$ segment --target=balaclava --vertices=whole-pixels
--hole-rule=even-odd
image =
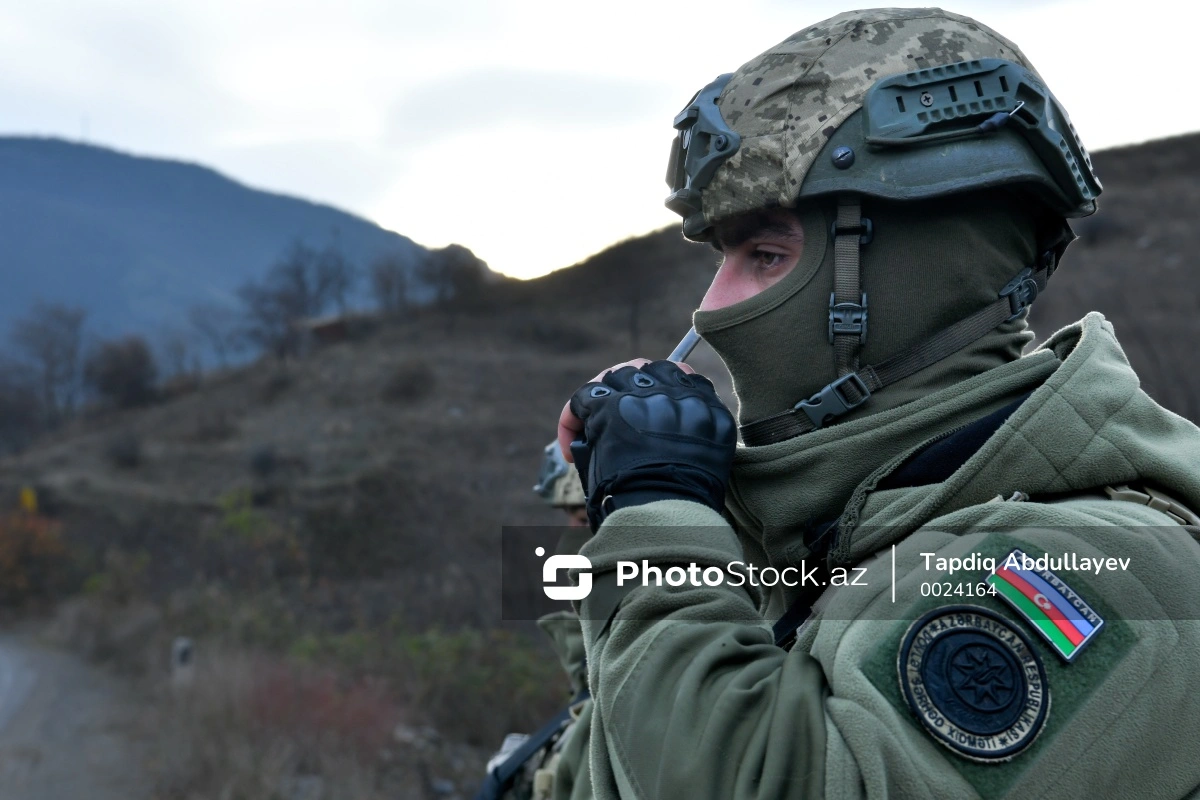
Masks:
[[[1038,252],[1038,221],[1027,199],[1001,189],[905,204],[868,198],[862,212],[874,221],[873,240],[861,249],[861,282],[869,297],[868,334],[861,352],[861,364],[874,364],[916,346],[944,328],[995,302],[1001,289],[1025,267],[1034,265]],[[738,416],[742,425],[791,408],[838,377],[828,335],[829,305],[834,279],[834,256],[828,233],[835,213],[833,202],[813,202],[795,209],[805,232],[804,248],[798,264],[786,277],[757,295],[732,306],[694,314],[696,329],[722,358],[731,373],[739,403]],[[837,423],[896,407],[1018,358],[1032,337],[1023,315],[993,330],[956,353],[875,394],[864,405],[838,419]]]

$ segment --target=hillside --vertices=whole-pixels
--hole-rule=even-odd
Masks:
[[[1194,421],[1200,422],[1200,368],[1193,344],[1200,339],[1200,272],[1197,268],[1200,233],[1193,222],[1200,199],[1200,134],[1188,135],[1095,153],[1095,167],[1105,186],[1098,214],[1074,224],[1080,239],[1070,247],[1062,268],[1032,310],[1031,320],[1037,332],[1046,334],[1094,309],[1102,312],[1112,323],[1129,358],[1142,380],[1144,389],[1162,405]]]
[[[534,281],[490,285],[482,296],[409,313],[285,363],[269,360],[208,376],[154,406],[130,411],[91,411],[16,456],[0,459],[0,509],[12,509],[20,486],[35,487],[43,514],[60,526],[72,556],[55,577],[60,591],[86,591],[75,627],[95,653],[141,652],[139,664],[159,664],[173,636],[183,633],[301,660],[333,660],[358,674],[386,675],[407,720],[435,725],[447,738],[481,748],[459,759],[453,773],[463,787],[475,780],[491,746],[508,730],[532,730],[564,697],[561,676],[545,646],[509,635],[532,627],[501,620],[500,544],[505,526],[555,526],[563,520],[529,491],[559,411],[569,394],[602,367],[638,355],[661,358],[676,344],[716,267],[716,254],[709,247],[685,242],[674,228],[616,244],[589,260]],[[1200,279],[1193,265],[1200,239],[1190,220],[1200,196],[1200,134],[1095,154],[1105,189],[1100,214],[1077,225],[1080,238],[1031,314],[1040,337],[1096,308],[1108,316],[1151,395],[1181,415],[1200,420],[1200,376],[1193,349],[1200,336]],[[690,361],[728,393],[719,362],[703,346]],[[121,610],[115,622],[89,613],[107,603]]]
[[[161,576],[168,583],[191,569],[181,533],[151,522],[176,515],[197,531],[222,517],[227,500],[240,491],[256,491],[266,512],[316,525],[342,518],[364,538],[345,549],[341,577],[420,575],[435,561],[476,585],[471,595],[483,598],[498,585],[493,550],[501,525],[557,523],[558,516],[538,504],[529,489],[564,398],[601,367],[637,354],[661,358],[677,343],[716,265],[709,247],[687,243],[673,228],[620,243],[582,263],[530,282],[495,285],[473,303],[411,313],[362,338],[319,349],[307,359],[280,364],[267,360],[246,368],[209,376],[194,391],[144,410],[92,414],[53,434],[21,456],[0,460],[0,488],[33,483],[69,513],[111,517],[107,542],[159,550],[179,565]],[[1107,314],[1151,395],[1183,416],[1200,419],[1200,377],[1191,348],[1197,338],[1200,283],[1190,262],[1200,243],[1187,215],[1161,214],[1160,209],[1187,209],[1200,200],[1200,136],[1188,136],[1097,154],[1097,168],[1106,185],[1101,214],[1078,225],[1081,236],[1032,313],[1033,327],[1043,337],[1094,308]],[[487,603],[442,603],[431,618],[448,623],[492,624],[496,613]],[[703,345],[691,361],[729,394],[720,364]],[[114,470],[113,450],[123,439],[137,442],[138,465]],[[396,603],[409,590],[393,583]],[[364,565],[354,559],[381,547]]]
[[[414,265],[425,251],[409,239],[335,208],[249,188],[207,168],[182,162],[134,156],[99,147],[53,139],[0,137],[0,235],[5,291],[0,292],[0,334],[38,298],[83,307],[89,312],[89,326],[103,336],[134,332],[156,334],[166,324],[178,321],[193,304],[230,301],[238,285],[261,276],[289,244],[298,238],[319,249],[335,241],[352,263],[365,264],[386,253]]]

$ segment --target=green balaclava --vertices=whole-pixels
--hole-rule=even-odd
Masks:
[[[862,213],[874,221],[873,240],[861,249],[861,283],[869,298],[867,338],[860,355],[861,364],[875,364],[921,344],[939,331],[997,301],[999,291],[1025,267],[1035,264],[1040,226],[1028,201],[1001,188],[918,202],[899,203],[867,198]],[[753,297],[720,310],[695,312],[695,328],[722,358],[731,373],[739,403],[739,423],[743,425],[791,408],[838,377],[828,333],[830,296],[834,283],[834,250],[828,235],[836,209],[831,201],[803,203],[795,209],[804,231],[804,247],[798,264],[786,277]],[[872,395],[867,403],[835,421],[842,422],[896,407],[1016,359],[1032,338],[1023,313],[952,355]]]

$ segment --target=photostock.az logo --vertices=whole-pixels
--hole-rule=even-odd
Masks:
[[[543,590],[547,597],[553,600],[580,600],[587,597],[592,587],[592,576],[590,572],[591,566],[590,560],[581,555],[560,554],[551,556],[543,564]],[[578,577],[579,585],[556,586],[559,571],[579,569]],[[539,558],[545,555],[545,548],[538,546],[534,552]]]

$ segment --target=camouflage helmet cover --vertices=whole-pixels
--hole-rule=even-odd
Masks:
[[[542,464],[539,473],[538,483],[532,488],[551,507],[567,509],[586,505],[586,499],[580,477],[574,464],[567,463],[555,441],[544,448]]]
[[[557,480],[554,486],[552,495],[548,502],[555,508],[568,508],[581,507],[586,504],[586,500],[580,477],[574,464],[568,464],[567,472]]]
[[[862,108],[867,92],[880,78],[958,62],[992,58],[1018,63],[1040,80],[1030,62],[1011,41],[970,18],[934,8],[917,9],[878,9],[848,12],[801,31],[741,66],[722,90],[718,102],[723,120],[742,139],[739,149],[717,169],[701,196],[705,228],[738,214],[778,206],[793,207],[818,154],[844,121]],[[688,238],[707,238],[699,231],[691,230]]]

